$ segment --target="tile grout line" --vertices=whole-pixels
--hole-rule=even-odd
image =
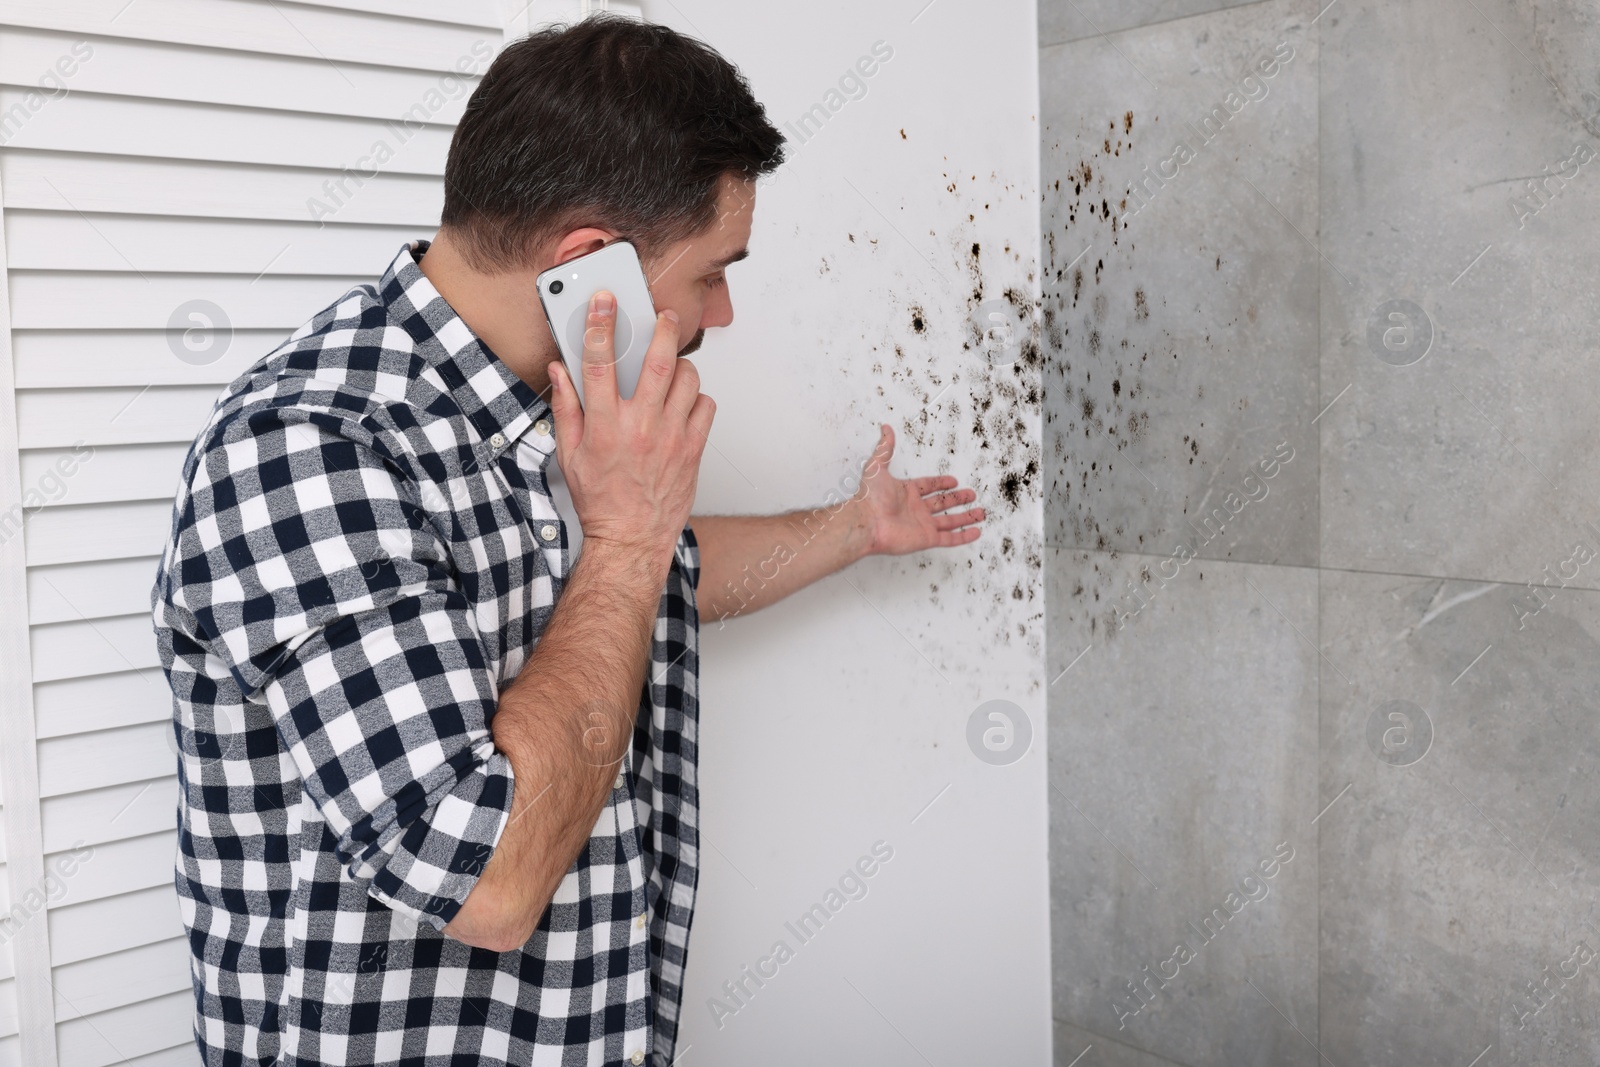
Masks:
[[[1356,575],[1429,581],[1444,581],[1478,585],[1496,585],[1516,589],[1524,588],[1526,584],[1503,579],[1330,566],[1319,563],[1302,564],[1289,562],[1215,558],[1196,555],[1188,558],[1190,562],[1250,567],[1265,567]],[[1172,554],[1134,550],[1110,549],[1055,545],[1047,542],[1043,548],[1057,552],[1078,552],[1105,557],[1113,556],[1157,560],[1169,558]],[[1600,587],[1570,583],[1559,588],[1566,591],[1600,593]]]
[[[1321,831],[1315,822],[1332,807],[1332,802],[1312,821],[1316,839],[1317,878],[1313,890],[1315,906],[1315,972],[1312,977],[1314,992],[1313,1020],[1317,1037],[1313,1045],[1321,1058],[1323,1005],[1321,980],[1323,934],[1321,896],[1322,878],[1320,841]],[[1315,638],[1318,649],[1322,648],[1324,549],[1321,504],[1322,473],[1321,464],[1325,426],[1317,425],[1316,430],[1317,445],[1314,483],[1316,491],[1316,523],[1313,531],[1317,580],[1315,588]],[[1314,117],[1317,170],[1315,178],[1316,230],[1319,243],[1323,240],[1322,221],[1321,183],[1323,152],[1323,98],[1321,82],[1321,31],[1314,24],[1328,10],[1324,6],[1308,30],[1308,38],[1315,36],[1315,67],[1312,87],[1317,96]],[[1313,745],[1315,773],[1312,777],[1316,799],[1322,796],[1321,782],[1324,763],[1321,749],[1323,694],[1321,662],[1319,658]],[[1321,407],[1324,347],[1326,335],[1323,302],[1323,271],[1319,268],[1317,276],[1317,364],[1316,387],[1319,412],[1326,413]]]
[[[1208,10],[1184,14],[1109,30],[1103,34],[1092,31],[1081,36],[1065,38],[1061,40],[1046,42],[1041,41],[1037,47],[1040,52],[1050,48],[1057,48],[1098,37],[1146,29],[1166,25],[1187,19],[1197,19],[1216,15],[1222,12],[1262,5],[1277,0],[1247,0],[1242,3],[1234,3]]]

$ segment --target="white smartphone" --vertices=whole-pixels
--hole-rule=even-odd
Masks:
[[[547,322],[582,406],[583,402],[582,363],[589,302],[595,292],[603,289],[613,293],[617,306],[614,335],[614,353],[619,395],[624,399],[631,399],[642,371],[645,353],[653,337],[656,311],[635,247],[624,238],[616,238],[594,252],[570,260],[541,273],[535,280]]]

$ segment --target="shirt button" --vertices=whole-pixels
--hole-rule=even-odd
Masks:
[[[490,446],[496,450],[502,449],[506,444],[506,438],[503,433],[495,432],[489,439]]]
[[[538,436],[548,436],[551,432],[551,423],[547,420],[541,419],[536,421],[533,428]]]
[[[630,1062],[636,1067],[640,1067],[644,1062],[644,1053],[641,1051],[635,1051],[630,1058]]]
[[[559,532],[554,524],[544,524],[539,531],[541,537],[547,541],[551,541],[557,538]]]
[[[614,781],[614,788],[619,789],[623,787],[624,783],[624,776],[623,772],[619,771]]]
[[[634,924],[637,929],[644,929],[646,922],[646,916],[642,914],[636,918]]]

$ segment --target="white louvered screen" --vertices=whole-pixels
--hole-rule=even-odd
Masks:
[[[192,999],[173,882],[175,788],[168,693],[155,654],[147,602],[182,457],[220,387],[351,285],[374,280],[403,241],[433,233],[450,133],[475,79],[450,92],[454,71],[482,72],[503,42],[502,25],[526,33],[527,8],[494,0],[132,0],[0,1],[0,186],[9,305],[9,359],[0,347],[0,396],[15,408],[0,415],[0,487],[38,492],[17,552],[0,555],[25,603],[5,602],[0,634],[25,635],[26,663],[0,661],[7,713],[32,701],[32,732],[13,720],[0,739],[35,750],[37,812],[5,813],[12,849],[0,838],[0,860],[36,868],[93,848],[46,907],[49,975],[15,967],[11,945],[0,946],[0,1067],[49,1063],[52,1024],[55,1062],[65,1066],[193,1064]],[[221,309],[232,333],[173,330],[173,315],[186,306]],[[366,160],[381,142],[391,154],[373,176]],[[67,91],[36,94],[53,70]],[[52,1017],[18,1009],[32,996]],[[0,878],[0,907],[16,887]]]

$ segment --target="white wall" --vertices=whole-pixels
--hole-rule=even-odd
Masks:
[[[736,322],[708,339],[695,361],[718,408],[698,503],[707,512],[763,512],[817,504],[866,457],[882,420],[897,430],[896,475],[950,472],[977,490],[991,517],[976,545],[915,556],[871,559],[778,605],[704,633],[701,768],[706,848],[688,971],[683,1040],[699,1063],[1045,1064],[1050,1048],[1040,491],[1034,476],[1009,503],[1000,482],[1039,454],[1039,365],[995,367],[962,346],[975,300],[970,248],[977,241],[984,300],[1036,288],[1039,193],[1034,4],[982,5],[952,0],[863,7],[838,1],[758,9],[722,0],[646,5],[650,16],[705,37],[742,68],[779,128],[809,110],[876,41],[894,49],[859,99],[847,101],[758,193],[751,259],[730,270]],[[1011,699],[1025,710],[1035,729],[1029,754],[1010,767],[980,763],[965,740],[969,713],[988,699]],[[808,945],[784,930],[878,839],[895,849],[863,899],[847,904]],[[707,1001],[785,938],[796,955],[719,1028]],[[988,399],[982,434],[973,432],[975,404]],[[928,332],[913,331],[913,306],[924,310]]]
[[[961,346],[975,299],[969,247],[979,241],[983,297],[1036,290],[1038,195],[1034,6],[998,11],[949,0],[866,13],[843,4],[766,6],[646,0],[645,15],[707,38],[745,70],[778,124],[798,118],[880,39],[895,53],[760,192],[751,260],[731,271],[738,322],[709,339],[696,361],[720,409],[702,482],[702,510],[752,513],[817,503],[864,459],[881,418],[902,434],[894,473],[949,471],[978,488],[992,515],[977,546],[919,557],[873,560],[704,639],[702,764],[705,852],[685,1011],[686,1062],[1045,1063],[1049,1048],[1041,508],[1037,476],[1000,491],[1039,451],[1038,365],[994,368]],[[189,1063],[187,978],[171,886],[171,756],[145,601],[180,455],[216,389],[345,285],[375,276],[402,239],[431,233],[455,100],[324,228],[310,223],[304,203],[479,40],[577,10],[577,3],[391,4],[330,0],[277,7],[266,0],[3,0],[0,12],[0,104],[10,107],[74,41],[92,41],[95,56],[0,149],[8,305],[0,303],[0,488],[10,504],[79,436],[97,450],[20,537],[0,545],[0,694],[5,881],[13,897],[79,836],[95,842],[96,858],[0,961],[0,1064]],[[706,1001],[787,933],[784,929],[879,839],[895,856],[745,1007],[716,1027]],[[1010,767],[981,763],[965,741],[969,713],[996,697],[1021,704],[1035,729],[1028,754]],[[225,307],[234,331],[226,356],[210,364],[178,360],[166,341],[170,313],[195,296]],[[982,433],[973,432],[974,400],[987,399]]]

